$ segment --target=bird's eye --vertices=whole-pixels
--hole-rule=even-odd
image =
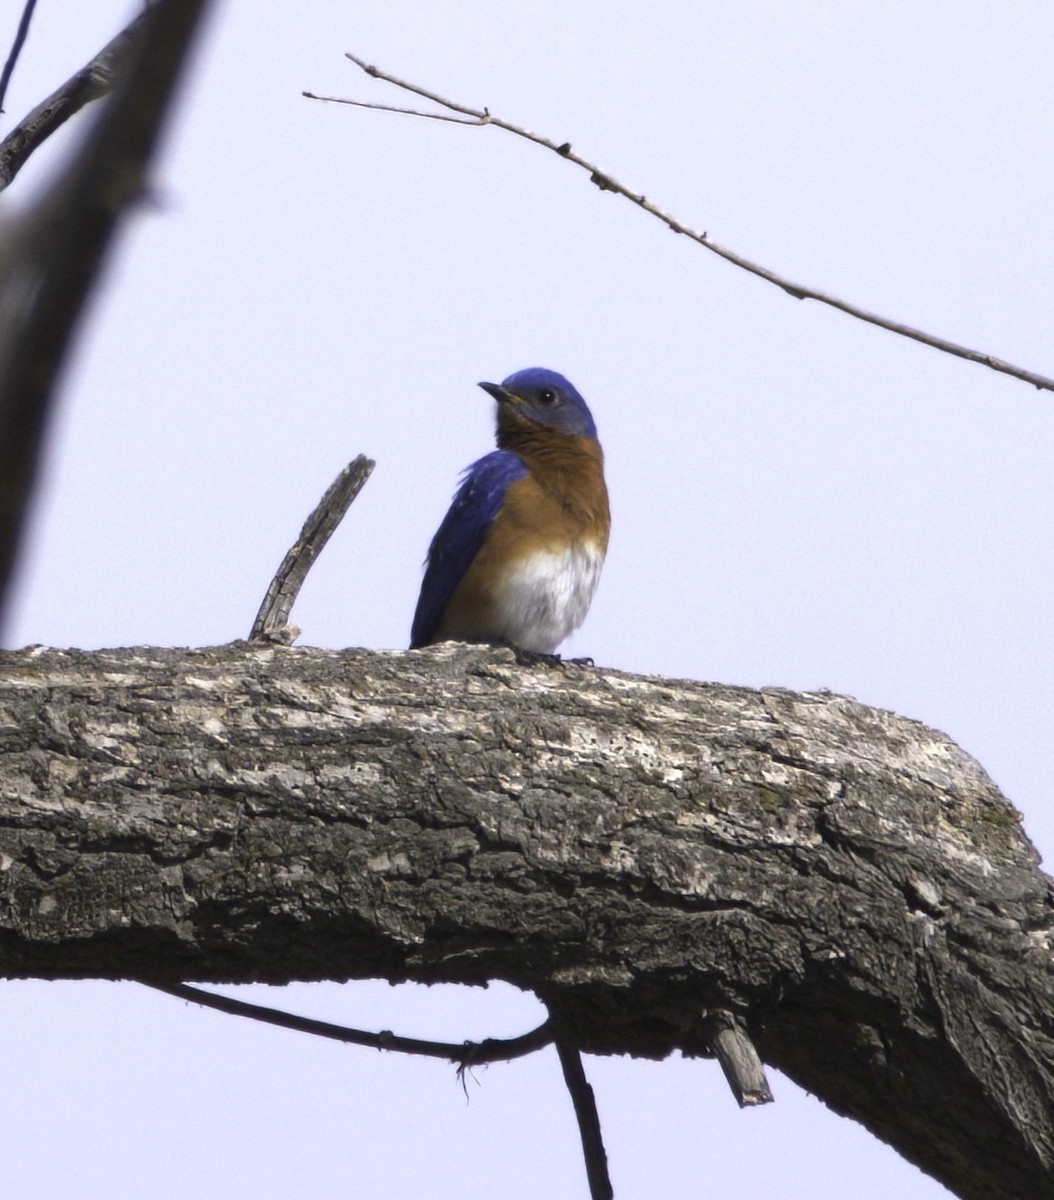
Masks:
[[[539,393],[539,400],[542,405],[546,407],[554,407],[558,402],[558,397],[555,391],[548,389],[542,389]]]

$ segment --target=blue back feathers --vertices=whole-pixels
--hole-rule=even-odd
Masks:
[[[452,504],[430,546],[425,574],[412,626],[410,647],[415,649],[427,645],[438,627],[451,596],[479,550],[491,524],[502,508],[506,491],[510,484],[528,475],[523,459],[509,451],[495,450],[466,468]]]

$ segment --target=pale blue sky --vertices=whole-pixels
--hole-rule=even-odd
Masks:
[[[302,89],[399,103],[341,57],[350,49],[398,74],[563,140],[697,229],[789,276],[1052,375],[1054,94],[1049,67],[1054,10],[1045,0],[996,7],[975,0],[656,3],[373,0],[300,4],[231,0],[218,4],[156,175],[156,202],[128,228],[69,370],[7,642],[86,646],[214,643],[245,635],[273,570],[318,496],[353,453],[375,456],[378,470],[316,567],[293,615],[307,645],[404,647],[426,548],[462,467],[490,447],[491,404],[474,383],[540,364],[567,373],[591,403],[607,453],[614,522],[610,557],[591,616],[566,649],[620,669],[754,685],[833,688],[943,728],[981,761],[1020,810],[1039,849],[1054,852],[1050,794],[1054,396],[788,297],[685,242],[551,155],[503,135],[311,103]],[[4,1172],[13,1195],[270,1197],[585,1196],[576,1130],[553,1056],[482,1070],[467,1106],[450,1069],[345,1048],[199,1011],[128,985],[2,984]],[[930,1200],[947,1194],[862,1131],[775,1077],[776,1105],[740,1114],[713,1062],[590,1060],[619,1200],[698,1196]],[[288,989],[275,1000],[337,1021],[453,1038],[516,1033],[535,1021],[535,1004],[503,987],[472,993],[369,985]],[[8,98],[8,125],[99,49],[135,9],[126,0],[42,1]],[[28,197],[84,126],[81,119],[6,194],[0,212]],[[0,25],[6,44],[21,5],[9,4]]]

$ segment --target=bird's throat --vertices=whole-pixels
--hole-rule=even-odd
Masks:
[[[594,438],[566,434],[524,419],[514,412],[502,411],[499,416],[496,441],[500,449],[511,451],[523,458],[535,485],[557,505],[579,533],[595,530],[597,543],[606,548],[609,520],[608,501],[603,472],[603,453]]]

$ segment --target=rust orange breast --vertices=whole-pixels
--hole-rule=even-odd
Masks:
[[[608,543],[610,520],[601,449],[591,438],[537,438],[538,444],[510,446],[524,459],[530,474],[508,487],[503,506],[473,562],[451,597],[438,634],[441,638],[499,641],[549,654],[584,619],[598,581]]]

